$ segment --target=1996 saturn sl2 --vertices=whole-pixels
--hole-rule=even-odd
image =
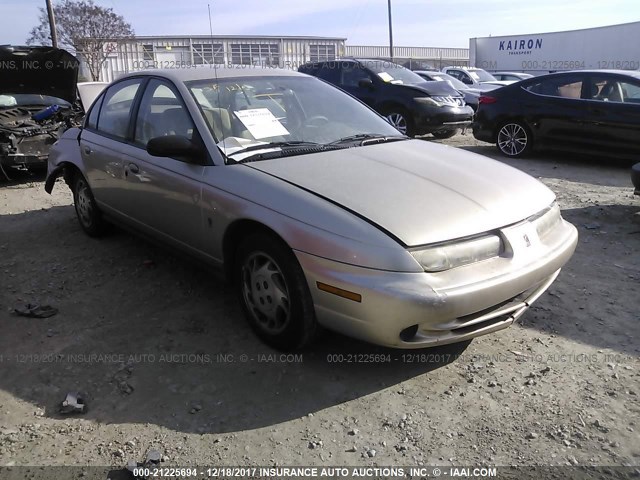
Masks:
[[[538,181],[517,170],[473,153],[403,137],[382,117],[352,97],[318,79],[292,71],[251,69],[201,69],[156,71],[128,74],[107,87],[94,103],[82,128],[69,129],[51,150],[46,188],[49,193],[61,174],[72,189],[79,223],[89,236],[103,234],[106,222],[119,223],[159,239],[223,270],[235,284],[249,324],[264,341],[278,349],[296,349],[308,343],[320,325],[369,342],[397,348],[418,348],[462,341],[508,327],[550,286],[575,249],[578,231],[562,218],[553,193]]]

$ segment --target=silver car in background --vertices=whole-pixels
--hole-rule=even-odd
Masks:
[[[54,145],[45,188],[49,193],[61,174],[72,189],[79,224],[91,237],[104,233],[106,222],[120,223],[189,253],[203,262],[221,268],[235,285],[248,323],[265,342],[279,349],[296,349],[310,342],[319,325],[373,343],[400,348],[419,348],[466,340],[510,326],[550,286],[573,253],[577,240],[577,230],[562,218],[553,193],[536,179],[501,163],[465,151],[404,137],[379,115],[354,98],[316,78],[281,69],[202,69],[156,71],[128,74],[106,88],[94,103],[82,129],[71,129]]]

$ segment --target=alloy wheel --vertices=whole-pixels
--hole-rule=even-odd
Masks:
[[[508,123],[501,128],[498,134],[497,141],[498,147],[505,155],[512,156],[520,156],[527,148],[529,141],[528,135],[524,127],[517,123]]]
[[[398,131],[404,135],[407,135],[408,127],[407,122],[405,118],[402,114],[398,113],[389,113],[386,118]]]

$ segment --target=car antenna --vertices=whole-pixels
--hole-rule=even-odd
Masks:
[[[210,38],[212,54],[212,59],[215,77],[216,83],[216,89],[218,108],[221,108],[220,97],[220,87],[218,79],[217,70],[217,66],[215,62],[215,58],[216,54],[220,51],[220,48],[217,52],[213,52],[213,48],[214,42],[212,25],[210,4],[208,2],[208,13],[210,32]],[[224,128],[220,128],[222,132],[222,148],[224,156],[227,157],[226,149],[225,136]],[[221,122],[221,127],[222,127],[222,120]],[[215,123],[215,118],[213,120]]]

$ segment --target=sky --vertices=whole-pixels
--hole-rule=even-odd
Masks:
[[[211,6],[213,34],[264,35],[304,35],[346,37],[348,45],[388,45],[387,0],[184,0],[168,2],[160,0],[95,0],[96,4],[113,9],[130,23],[137,35],[184,35],[209,34],[207,4]],[[640,21],[640,0],[630,0],[392,0],[394,44],[398,46],[468,47],[470,37],[530,34],[601,26]],[[25,44],[31,28],[38,23],[38,8],[45,6],[45,0],[0,0],[0,44]]]

